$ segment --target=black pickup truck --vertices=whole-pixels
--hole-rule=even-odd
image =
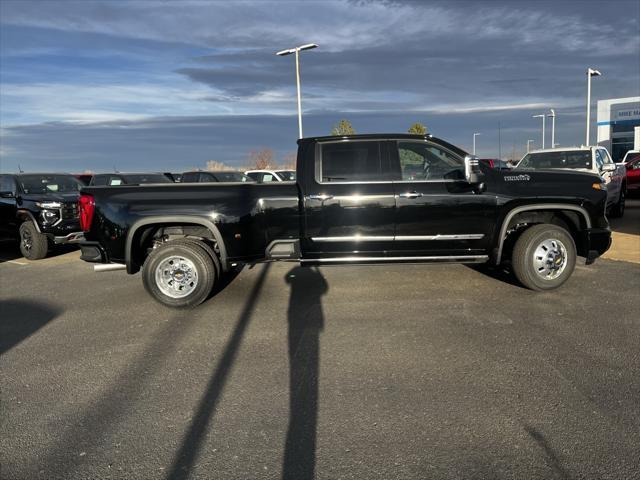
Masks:
[[[83,261],[96,262],[95,270],[125,270],[132,275],[141,269],[144,286],[157,301],[172,307],[192,307],[204,301],[234,264],[274,260],[297,261],[304,265],[323,264],[369,264],[387,262],[437,262],[509,264],[522,285],[535,290],[550,290],[563,284],[572,273],[578,255],[591,263],[609,248],[611,237],[605,210],[607,192],[599,176],[574,171],[517,171],[492,169],[455,146],[428,135],[378,134],[299,139],[296,182],[268,183],[187,183],[137,186],[83,188],[79,203],[80,221],[86,237],[81,244]]]

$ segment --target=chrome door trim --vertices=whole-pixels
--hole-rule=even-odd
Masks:
[[[355,235],[353,236],[343,236],[321,237],[311,237],[311,240],[315,242],[327,243],[344,242],[376,242],[393,241],[395,237],[391,236],[367,236]]]
[[[395,236],[393,240],[400,241],[438,241],[461,240],[478,240],[484,238],[485,234],[446,234],[444,235],[438,234],[436,235],[428,235],[406,236]]]
[[[488,260],[488,255],[459,255],[455,256],[412,256],[390,257],[363,257],[355,256],[345,257],[323,258],[314,259],[310,258],[299,259],[301,263],[335,263],[380,262],[416,261],[452,262],[453,263],[482,263]]]
[[[442,235],[439,234],[435,235],[400,236],[369,236],[363,235],[341,236],[319,237],[311,237],[311,241],[318,242],[373,242],[396,241],[439,241],[462,240],[478,240],[484,238],[485,234],[460,234]]]

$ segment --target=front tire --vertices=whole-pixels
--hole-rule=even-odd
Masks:
[[[195,242],[170,241],[155,249],[146,259],[142,269],[142,277],[144,286],[148,293],[156,300],[166,306],[176,308],[192,308],[206,300],[219,278],[218,272],[214,263],[208,252]]]
[[[576,261],[576,248],[573,238],[565,229],[556,225],[546,224],[540,224],[531,227],[524,231],[515,243],[512,256],[512,266],[517,279],[527,288],[538,291],[551,290],[559,287],[572,275]]]
[[[32,221],[26,221],[21,224],[19,229],[20,241],[20,251],[25,258],[29,260],[37,260],[45,258],[47,255],[49,246],[47,237],[39,232]]]

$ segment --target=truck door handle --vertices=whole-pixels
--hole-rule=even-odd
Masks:
[[[333,195],[327,195],[323,194],[321,195],[311,195],[307,196],[308,199],[313,200],[318,200],[322,201],[329,200],[333,198]]]
[[[423,194],[415,191],[410,191],[412,192],[403,193],[399,195],[399,197],[404,198],[411,199],[418,198],[423,196]]]

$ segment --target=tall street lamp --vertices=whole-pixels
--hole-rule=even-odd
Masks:
[[[286,56],[291,54],[295,54],[296,74],[297,96],[298,120],[299,134],[299,138],[302,138],[303,134],[302,129],[302,119],[301,98],[300,77],[299,56],[299,52],[305,50],[313,49],[319,46],[316,44],[307,44],[293,48],[280,51],[275,54],[281,56]]]
[[[552,121],[551,136],[551,148],[555,148],[556,145],[555,140],[555,120],[556,116],[555,111],[554,109],[550,109],[551,114],[547,114],[547,117],[551,117]]]
[[[540,114],[536,115],[533,115],[532,118],[542,118],[542,149],[546,148],[545,147],[545,114]]]
[[[588,67],[587,72],[587,83],[586,118],[586,141],[585,145],[588,146],[590,145],[590,117],[591,95],[591,77],[596,76],[600,76],[602,72]]]
[[[527,140],[527,146],[526,150],[528,154],[530,151],[530,144],[535,141],[534,140],[531,139]]]
[[[473,155],[477,154],[476,153],[476,136],[481,135],[481,133],[474,133],[473,136]]]

